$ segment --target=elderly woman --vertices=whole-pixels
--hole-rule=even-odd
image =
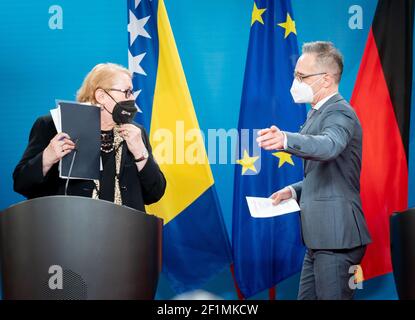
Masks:
[[[101,109],[101,155],[103,166],[100,179],[95,181],[85,180],[71,180],[68,190],[68,194],[102,199],[134,208],[138,210],[145,211],[144,205],[156,202],[163,196],[166,185],[166,179],[153,158],[147,133],[142,126],[132,122],[136,110],[132,87],[131,73],[123,67],[112,63],[106,63],[95,66],[86,77],[77,95],[77,101],[98,105]],[[51,116],[44,116],[37,119],[30,132],[29,143],[13,174],[14,184],[14,190],[29,198],[64,194],[65,180],[59,178],[58,163],[65,156],[73,151],[75,144],[66,133],[57,133]]]

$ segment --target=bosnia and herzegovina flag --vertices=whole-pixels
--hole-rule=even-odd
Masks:
[[[390,247],[389,224],[389,218],[392,213],[405,210],[408,204],[408,150],[412,81],[412,45],[414,5],[413,0],[379,0],[372,26],[368,38],[351,101],[361,122],[363,130],[363,141],[361,187],[361,193],[363,209],[373,241],[368,247],[362,266],[365,279],[384,274],[392,271]]]
[[[128,0],[129,67],[134,73],[133,81],[137,104],[141,110],[138,119],[150,132],[150,140],[153,147],[153,153],[167,179],[167,188],[164,196],[159,202],[149,207],[148,211],[164,219],[163,244],[163,271],[170,281],[174,290],[179,293],[199,287],[213,275],[230,264],[231,256],[230,246],[218,201],[213,178],[206,154],[204,144],[183,70],[163,0]]]
[[[251,218],[245,197],[249,196],[268,197],[274,192],[288,185],[303,179],[303,165],[301,160],[284,152],[268,152],[255,149],[256,129],[268,127],[274,124],[282,130],[297,132],[305,121],[306,113],[305,106],[295,104],[290,94],[290,89],[293,79],[294,68],[298,55],[298,49],[295,23],[290,0],[254,0],[251,27],[238,128],[241,132],[239,147],[239,158],[235,170],[233,217],[233,253],[235,277],[240,290],[245,297],[249,297],[265,289],[273,287],[280,281],[300,271],[305,250],[301,239],[299,215],[294,213],[272,218]],[[243,133],[244,129],[250,129],[250,137]]]

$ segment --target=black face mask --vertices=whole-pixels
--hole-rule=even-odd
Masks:
[[[133,100],[127,100],[125,101],[117,102],[114,108],[112,113],[112,117],[115,123],[118,124],[122,124],[131,123],[133,120],[137,112],[137,108],[135,106],[135,101]]]
[[[137,112],[137,108],[135,106],[135,101],[133,100],[129,100],[117,102],[108,92],[106,92],[116,104],[114,108],[112,113],[107,110],[104,105],[104,109],[111,114],[112,114],[113,121],[117,124],[122,124],[131,123],[133,120]]]

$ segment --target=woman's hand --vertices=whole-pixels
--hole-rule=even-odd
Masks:
[[[65,156],[71,152],[75,147],[75,142],[71,141],[69,135],[65,133],[58,133],[55,137],[51,139],[49,144],[44,150],[42,155],[43,171],[44,177],[54,164],[58,162]]]
[[[142,157],[144,151],[146,151],[146,148],[142,138],[142,133],[140,128],[132,124],[122,124],[119,130],[120,134],[126,142],[129,150],[133,155],[136,160]],[[137,164],[139,171],[142,169],[147,161],[147,159],[143,160],[144,161],[137,162]]]

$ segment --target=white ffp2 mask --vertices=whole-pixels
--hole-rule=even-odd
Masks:
[[[303,82],[297,81],[299,80],[295,78],[291,87],[290,91],[292,96],[295,103],[312,103],[314,98],[314,94],[312,88],[313,85],[317,82],[323,78],[322,76],[310,85]]]

